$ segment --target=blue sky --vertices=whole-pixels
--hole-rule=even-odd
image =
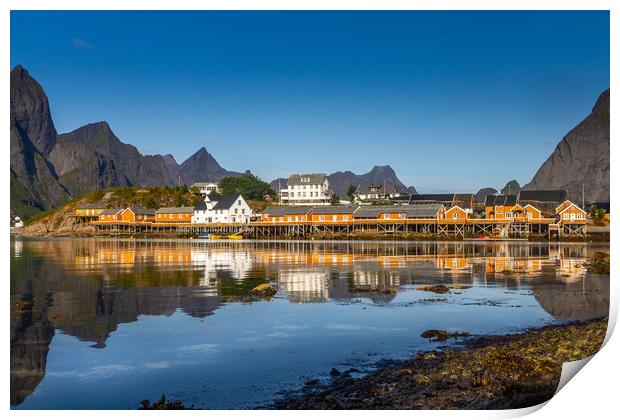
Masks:
[[[227,170],[251,170],[266,181],[293,172],[350,170],[363,174],[376,164],[391,164],[403,182],[424,192],[475,191],[484,186],[502,187],[510,178],[526,184],[564,135],[588,114],[600,93],[609,86],[609,12],[550,12],[71,12],[11,12],[11,67],[22,63],[47,91],[57,131],[66,132],[91,122],[106,120],[120,139],[138,147],[144,153],[172,153],[179,163],[204,145]]]

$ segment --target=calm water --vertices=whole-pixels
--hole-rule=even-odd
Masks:
[[[595,251],[608,251],[608,245],[503,243],[305,242],[74,240],[11,240],[11,402],[13,408],[136,408],[142,399],[158,399],[161,394],[204,408],[245,408],[263,405],[280,396],[282,391],[299,389],[310,378],[326,380],[330,369],[355,366],[367,371],[380,359],[408,357],[411,353],[436,346],[419,335],[427,329],[459,330],[477,334],[499,334],[566,320],[583,319],[607,315],[609,303],[609,276],[588,274],[580,265]],[[255,285],[268,281],[279,290],[273,300],[248,303],[238,302]],[[415,289],[422,284],[456,284],[473,286],[441,296]],[[381,292],[397,288],[397,293]]]

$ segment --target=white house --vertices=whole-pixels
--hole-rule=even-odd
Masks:
[[[209,196],[205,196],[205,200],[197,204],[193,211],[192,223],[249,223],[252,211],[244,198],[239,194],[232,194],[209,200]]]
[[[329,204],[331,199],[331,192],[329,188],[329,182],[325,173],[317,173],[313,174],[293,174],[289,176],[287,183],[287,188],[280,190],[280,197],[283,204],[302,205],[312,204],[314,205]]]
[[[218,182],[214,181],[207,181],[203,182],[198,182],[191,185],[190,189],[197,188],[202,195],[206,196],[213,192],[219,193],[219,191]]]

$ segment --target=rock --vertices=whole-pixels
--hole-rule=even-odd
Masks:
[[[590,114],[561,140],[554,151],[539,169],[530,183],[524,186],[522,190],[567,189],[569,199],[581,204],[582,186],[585,193],[585,202],[609,202],[610,198],[610,92],[608,88],[600,96]]]
[[[431,341],[444,341],[450,338],[469,336],[469,333],[465,332],[456,332],[450,333],[444,330],[437,330],[431,329],[433,330],[427,330],[422,333],[420,337],[434,339]]]
[[[341,372],[337,369],[334,367],[329,371],[330,376],[340,376],[341,374]]]
[[[416,291],[417,290],[424,291],[429,291],[434,293],[441,294],[450,293],[450,289],[447,286],[443,285],[424,285],[417,287]]]
[[[267,283],[263,283],[253,288],[250,293],[253,295],[261,297],[271,297],[277,293],[277,289],[274,288],[274,287]]]
[[[511,180],[506,184],[504,188],[500,191],[502,195],[518,195],[521,189],[520,184],[515,180]]]

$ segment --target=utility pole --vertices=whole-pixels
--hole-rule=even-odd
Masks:
[[[584,183],[582,183],[582,206],[581,208],[585,210],[585,190]]]

